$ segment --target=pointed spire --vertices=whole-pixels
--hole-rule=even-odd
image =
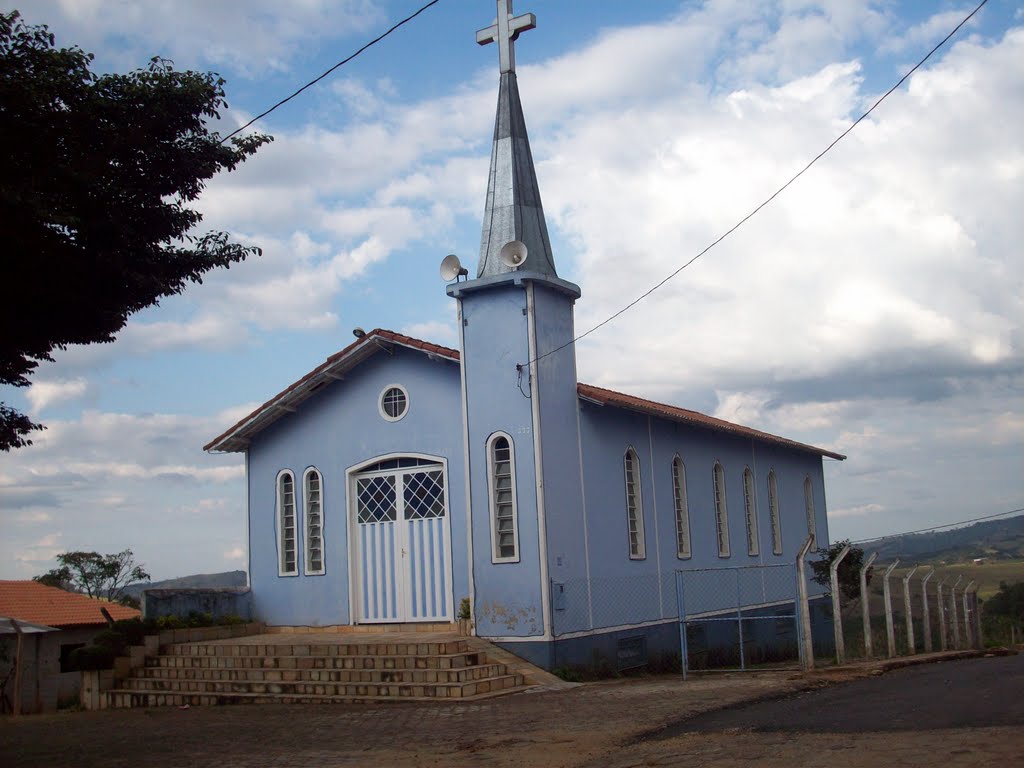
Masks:
[[[515,73],[514,42],[522,31],[533,29],[537,23],[532,13],[513,18],[511,0],[497,0],[498,16],[494,25],[477,33],[477,42],[482,45],[492,42],[498,43],[500,79],[495,127],[482,232],[478,277],[487,277],[513,271],[498,258],[501,248],[512,240],[519,240],[527,246],[527,258],[517,269],[557,276],[555,268]]]

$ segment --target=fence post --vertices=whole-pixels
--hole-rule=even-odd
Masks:
[[[960,574],[954,583],[951,587],[950,596],[952,618],[953,642],[954,649],[960,650],[960,636],[958,619],[957,617],[956,588],[964,577]]]
[[[851,545],[845,545],[830,566],[830,581],[833,612],[833,618],[836,658],[837,664],[843,664],[845,660],[845,644],[843,635],[838,570],[840,564],[850,551]]]
[[[865,657],[869,659],[873,656],[873,643],[871,630],[869,596],[867,590],[867,573],[878,555],[878,552],[873,552],[860,570],[860,592],[862,608],[864,639]]]
[[[742,607],[742,600],[740,580],[741,571],[735,570],[736,580],[736,595],[737,623],[739,647],[740,665],[741,671],[745,671],[745,656],[744,647]]]
[[[688,649],[686,633],[686,621],[685,606],[684,583],[682,571],[676,570],[677,611],[678,615],[681,653],[681,659],[682,677],[686,681],[688,670]]]
[[[973,579],[965,587],[963,593],[963,602],[964,622],[965,648],[973,648],[973,618],[969,618],[969,614],[973,617],[973,613],[969,611],[970,603],[968,595],[975,582]]]
[[[895,638],[891,600],[890,582],[889,581],[892,572],[900,562],[897,558],[893,563],[888,566],[884,574],[883,581],[883,592],[885,612],[888,647],[888,657],[892,659],[895,655]]]
[[[908,646],[908,655],[912,655],[916,654],[916,649],[915,636],[913,627],[912,608],[909,583],[911,578],[918,568],[918,566],[914,566],[903,578],[904,604],[906,624],[906,630]]]
[[[983,651],[984,647],[982,633],[982,627],[981,614],[979,609],[978,590],[980,585],[976,585],[973,594],[972,604],[973,604],[975,620],[975,634],[976,648]]]
[[[800,550],[796,560],[798,599],[800,614],[800,634],[802,638],[802,646],[803,652],[801,660],[804,671],[814,670],[814,660],[813,639],[809,611],[807,588],[805,574],[805,559],[814,541],[814,535],[809,535]]]
[[[943,586],[948,582],[951,577],[946,575],[939,583],[937,587],[937,604],[939,616],[940,642],[940,651],[947,651],[947,637],[946,608],[943,599]]]
[[[935,574],[934,567],[930,566],[925,566],[932,570],[921,580],[922,592],[923,626],[924,638],[924,653],[931,653],[933,650],[932,634],[930,626],[930,611],[927,596],[927,583]]]

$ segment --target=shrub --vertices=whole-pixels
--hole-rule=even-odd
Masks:
[[[112,629],[101,631],[93,640],[94,645],[108,648],[114,656],[124,655],[128,644],[124,634]]]
[[[87,645],[73,651],[68,658],[72,669],[81,671],[109,669],[113,667],[114,659],[117,655],[108,645]]]

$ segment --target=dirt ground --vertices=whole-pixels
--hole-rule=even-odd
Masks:
[[[865,668],[831,675],[803,676],[791,673],[710,676],[684,681],[674,676],[643,677],[457,704],[398,704],[386,706],[250,706],[62,713],[0,720],[0,764],[7,768],[34,766],[176,766],[214,766],[221,767],[332,766],[493,766],[497,768],[541,766],[626,768],[636,766],[730,766],[747,763],[768,766],[842,766],[848,768],[931,764],[938,755],[948,767],[1024,765],[1024,732],[1018,727],[851,734],[752,733],[741,730],[664,737],[661,730],[688,717],[753,699],[784,695],[878,672]]]

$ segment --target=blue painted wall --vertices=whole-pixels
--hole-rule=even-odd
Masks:
[[[250,571],[254,616],[272,625],[320,626],[352,623],[353,615],[349,601],[349,548],[346,469],[383,454],[415,452],[447,459],[447,488],[453,562],[453,600],[457,611],[458,600],[469,593],[466,559],[466,509],[459,365],[450,361],[429,359],[425,354],[395,345],[393,355],[382,351],[347,374],[345,379],[323,387],[291,413],[261,432],[248,448]],[[280,469],[290,469],[295,474],[297,490],[306,467],[315,466],[323,475],[325,575],[304,574],[302,493],[297,493],[299,576],[279,576],[275,510],[275,482]],[[388,422],[379,415],[378,402],[382,389],[397,382],[406,388],[409,398],[408,412],[400,421]]]
[[[467,293],[460,298],[466,385],[473,535],[474,619],[479,635],[521,637],[542,635],[544,629],[541,605],[540,550],[531,406],[528,375],[518,377],[515,365],[529,361],[525,288],[510,281]],[[498,430],[511,435],[515,450],[519,561],[493,563],[486,449],[487,439]]]
[[[807,534],[803,487],[805,476],[810,476],[815,498],[818,541],[828,542],[821,457],[813,454],[642,415],[622,409],[582,402],[580,410],[590,568],[589,596],[595,628],[647,622],[678,616],[674,571],[686,568],[714,568],[777,563],[792,564]],[[643,560],[630,560],[625,499],[623,456],[630,445],[637,452],[640,468],[646,553]],[[678,558],[671,463],[678,453],[685,465],[692,555],[687,559]],[[725,469],[730,551],[730,557],[718,557],[712,472],[716,459]],[[749,466],[754,474],[759,540],[759,555],[748,555],[742,472]],[[767,479],[770,468],[776,471],[783,543],[782,555],[772,553],[768,502]],[[565,612],[581,623],[588,594],[586,581],[566,580]]]

